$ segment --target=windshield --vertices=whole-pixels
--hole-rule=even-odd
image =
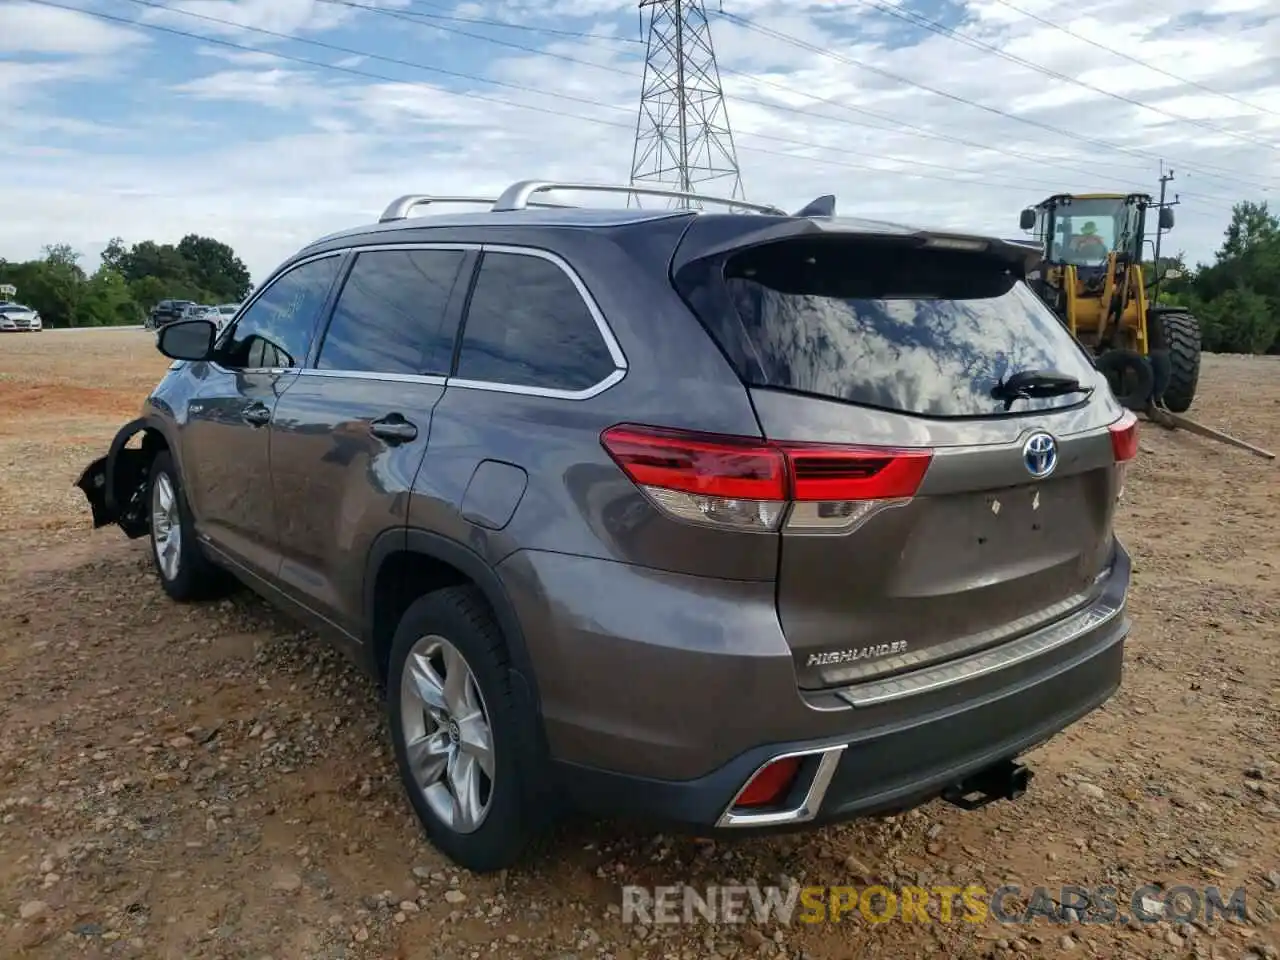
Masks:
[[[1104,264],[1112,251],[1123,252],[1134,249],[1137,233],[1136,208],[1126,205],[1124,198],[1078,199],[1065,202],[1054,211],[1051,234],[1049,238],[1049,260],[1083,266],[1098,266]]]
[[[13,303],[0,305],[0,314],[17,313],[31,312],[31,308],[24,305]]]

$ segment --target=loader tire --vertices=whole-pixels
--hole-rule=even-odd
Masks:
[[[1185,310],[1173,310],[1159,313],[1155,318],[1160,325],[1161,340],[1168,351],[1169,363],[1169,379],[1163,395],[1156,400],[1173,413],[1184,413],[1191,407],[1197,389],[1201,355],[1201,334],[1197,318]]]
[[[1135,412],[1144,411],[1150,402],[1154,380],[1153,370],[1146,358],[1132,350],[1116,348],[1105,351],[1095,359],[1095,365],[1105,376],[1115,398],[1125,408]]]

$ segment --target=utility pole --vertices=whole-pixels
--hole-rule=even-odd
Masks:
[[[1152,296],[1152,304],[1158,303],[1161,276],[1160,263],[1161,239],[1164,232],[1161,228],[1157,218],[1157,228],[1154,248],[1155,252],[1155,261],[1153,267],[1155,274]],[[1165,172],[1163,162],[1161,160],[1160,195],[1157,210],[1160,211],[1175,206],[1180,202],[1176,193],[1173,201],[1166,201],[1166,192],[1168,183],[1174,179],[1174,172],[1172,168]]]
[[[649,15],[645,66],[637,122],[630,184],[656,185],[693,193],[703,184],[716,183],[723,185],[716,192],[734,199],[745,199],[722,87],[703,0],[639,0],[642,27],[646,9]],[[701,205],[681,199],[675,205],[684,208]]]

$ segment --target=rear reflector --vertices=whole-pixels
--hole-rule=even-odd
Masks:
[[[800,757],[788,757],[770,763],[753,776],[734,803],[734,807],[759,807],[775,805],[783,799],[789,791],[800,768]]]
[[[1126,410],[1120,420],[1109,427],[1115,462],[1123,463],[1133,459],[1137,456],[1139,446],[1139,438],[1138,431],[1139,421],[1132,411]]]
[[[607,429],[601,437],[604,447],[633,481],[640,486],[703,496],[771,502],[839,502],[911,498],[915,494],[932,459],[932,450],[779,442],[624,424]]]

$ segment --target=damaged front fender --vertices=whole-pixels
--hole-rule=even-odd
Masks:
[[[128,422],[119,430],[106,455],[95,460],[85,468],[75,486],[83,492],[91,507],[94,529],[115,523],[132,539],[145,535],[150,530],[146,499],[150,463],[156,452],[155,443],[148,443],[152,434],[145,437],[142,449],[127,448],[128,441],[140,432],[148,430],[148,420],[142,418]]]

